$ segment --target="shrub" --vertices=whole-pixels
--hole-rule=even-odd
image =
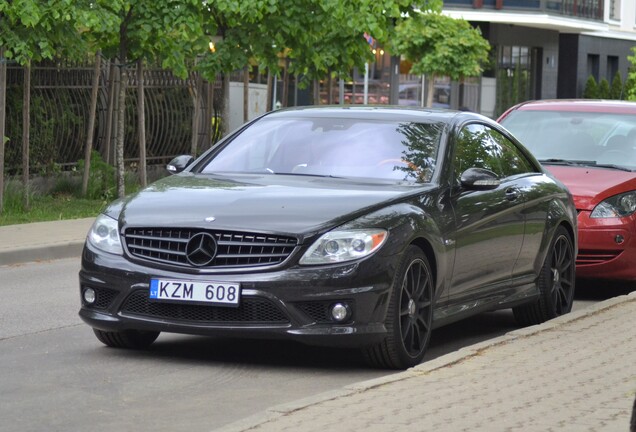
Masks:
[[[585,86],[585,88],[583,94],[583,98],[590,99],[595,99],[599,98],[598,91],[598,86],[594,77],[590,75],[587,80]]]

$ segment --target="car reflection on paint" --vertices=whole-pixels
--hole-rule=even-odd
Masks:
[[[636,183],[636,103],[615,101],[571,100],[555,100],[551,101],[539,101],[517,105],[504,114],[499,121],[519,138],[537,157],[543,165],[569,188],[573,195],[578,212],[579,247],[576,269],[577,277],[599,279],[636,280]]]
[[[286,338],[306,343],[359,348],[371,366],[405,369],[422,361],[433,329],[477,313],[511,307],[520,325],[536,324],[571,311],[575,285],[576,215],[570,194],[519,143],[496,123],[474,113],[386,107],[322,107],[281,110],[264,115],[226,138],[196,160],[188,156],[177,157],[167,168],[175,174],[111,205],[96,220],[87,237],[80,274],[81,318],[92,327],[98,340],[111,347],[144,348],[162,332],[254,338]]]

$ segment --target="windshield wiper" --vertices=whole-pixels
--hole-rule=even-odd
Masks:
[[[597,161],[576,160],[572,160],[553,158],[548,159],[543,159],[539,160],[540,163],[544,163],[558,165],[576,166],[587,165],[595,165]]]
[[[627,167],[614,164],[604,164],[593,163],[588,165],[590,166],[602,168],[608,168],[615,169],[628,172],[632,172],[634,170]]]

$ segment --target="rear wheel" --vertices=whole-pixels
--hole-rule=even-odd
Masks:
[[[160,333],[161,332],[132,330],[114,331],[104,331],[96,329],[93,329],[95,335],[99,341],[108,346],[118,348],[141,349],[147,348],[149,346],[156,340]]]
[[[396,274],[387,313],[386,323],[387,335],[383,341],[374,345],[364,348],[363,353],[367,362],[374,367],[405,369],[419,364],[423,358],[430,339],[433,311],[433,292],[434,282],[428,259],[420,249],[411,245],[406,251]]]
[[[534,303],[513,308],[515,318],[519,324],[525,326],[538,324],[570,312],[572,307],[575,288],[575,266],[573,242],[567,230],[563,227],[559,227],[556,231],[538,279],[539,298]]]

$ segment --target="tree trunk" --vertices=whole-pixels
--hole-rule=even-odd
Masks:
[[[147,187],[146,153],[145,121],[145,98],[144,91],[143,68],[143,59],[140,58],[137,63],[137,101],[139,145],[139,179],[142,187]]]
[[[116,149],[116,165],[117,185],[118,197],[122,199],[125,195],[125,177],[124,154],[124,142],[125,132],[124,128],[125,122],[125,101],[127,82],[127,72],[122,60],[119,61],[123,63],[120,67],[120,79],[118,101],[118,119]]]
[[[273,95],[273,88],[272,90],[273,83],[271,71],[268,70],[267,81],[267,85],[266,106],[266,111],[270,111],[274,109],[271,107],[271,103]]]
[[[243,94],[243,122],[246,123],[249,119],[249,65],[245,67],[244,74],[244,80],[243,85],[244,83]]]
[[[285,68],[283,72],[283,79],[282,100],[282,105],[283,107],[287,107],[289,106],[288,102],[289,96],[289,83],[288,62],[286,58],[285,60]]]
[[[115,107],[116,84],[119,73],[114,62],[111,59],[109,70],[109,77],[108,100],[105,138],[104,142],[103,155],[104,161],[109,164],[111,163],[112,146],[111,148],[112,133],[114,126],[113,120]]]
[[[229,90],[230,78],[229,73],[224,73],[222,77],[222,92],[223,96],[222,99],[221,116],[220,133],[221,137],[225,137],[229,131],[230,113],[229,104],[230,106],[229,95]]]
[[[320,97],[320,85],[318,80],[314,78],[313,83],[313,101],[314,105],[319,105],[321,104]]]
[[[30,193],[30,188],[29,179],[30,175],[29,168],[29,156],[30,134],[30,95],[31,67],[30,63],[24,66],[23,103],[23,128],[22,151],[23,188],[23,207],[24,211],[28,211],[30,207],[29,197]]]
[[[432,107],[433,105],[434,87],[435,77],[433,74],[429,74],[427,78],[427,90],[426,107]]]
[[[192,135],[190,153],[192,156],[196,157],[198,153],[198,149],[199,133],[201,126],[202,89],[202,80],[201,75],[192,73],[190,76],[189,83],[190,93],[193,105],[192,128]]]
[[[5,154],[5,139],[6,99],[6,70],[7,72],[6,64],[6,60],[4,57],[4,48],[0,46],[0,214],[2,214],[4,210],[4,176]]]
[[[101,52],[98,50],[95,56],[95,61],[93,75],[90,110],[89,113],[89,120],[85,147],[84,156],[84,165],[82,187],[82,196],[86,196],[88,187],[88,183],[90,172],[91,155],[93,147],[93,141],[95,125],[96,110],[99,87],[99,81],[101,69]]]

